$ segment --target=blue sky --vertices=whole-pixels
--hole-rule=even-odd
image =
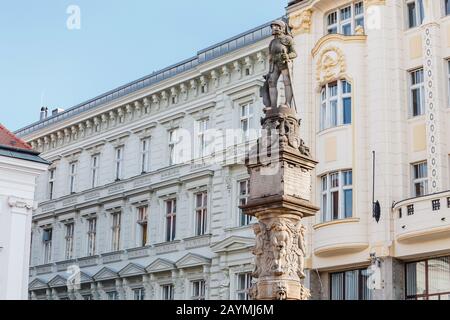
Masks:
[[[16,130],[38,120],[41,101],[51,109],[58,107],[66,109],[114,88],[172,64],[193,56],[202,49],[283,15],[287,0],[229,0],[225,1],[211,0],[121,0],[43,0],[35,1],[15,0],[0,2],[0,122],[11,130]],[[65,12],[70,5],[77,5],[81,11],[81,29],[69,30],[65,25],[69,15]]]

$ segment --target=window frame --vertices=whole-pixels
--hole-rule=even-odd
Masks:
[[[196,154],[198,158],[203,158],[207,156],[207,145],[206,134],[209,129],[210,122],[209,118],[205,118],[196,121],[197,141]]]
[[[238,226],[241,227],[247,226],[251,224],[253,217],[248,215],[245,215],[242,210],[238,206],[245,205],[246,205],[250,196],[250,179],[245,179],[237,181],[238,208]],[[245,186],[245,194],[242,193],[242,189],[241,187],[244,182]]]
[[[340,79],[328,82],[322,86],[320,93],[320,101],[319,132],[342,126],[352,125],[353,121],[353,86],[351,82],[345,79]],[[346,110],[344,101],[348,100],[350,100],[350,123],[345,121]],[[336,88],[336,94],[334,95],[334,90],[331,88]],[[336,86],[332,85],[336,83]],[[335,117],[332,115],[335,114]]]
[[[66,230],[65,237],[65,260],[69,260],[73,258],[74,256],[74,226],[75,226],[74,222],[70,222],[70,223],[65,224],[65,232]]]
[[[132,289],[133,293],[133,297],[134,301],[141,301],[145,300],[145,294],[146,296],[145,288],[141,287],[137,288]]]
[[[199,280],[195,280],[191,281],[191,300],[205,300],[206,298],[206,283],[204,279],[197,279]],[[196,285],[198,285],[198,293],[196,296]]]
[[[362,300],[364,289],[364,284],[367,288],[367,280],[371,275],[365,275],[361,274],[365,271],[369,271],[366,269],[355,269],[353,270],[347,270],[338,272],[334,272],[330,273],[329,278],[330,283],[329,296],[331,301],[350,301],[346,299],[346,274],[352,272],[358,272],[358,300]],[[333,300],[333,275],[342,275],[342,299],[338,300],[337,299]],[[373,294],[372,290],[368,287],[368,292],[370,292],[370,299],[365,300],[373,300]],[[366,280],[366,282],[363,281]]]
[[[150,172],[150,138],[145,138],[140,140],[140,148],[141,158],[140,156],[141,164],[141,174],[144,174]]]
[[[362,20],[362,27],[365,29],[365,13],[364,1],[351,1],[328,12],[324,16],[325,31],[327,35],[332,34],[338,34],[346,36],[351,36],[356,34],[356,30],[357,26],[361,26],[358,22]],[[342,10],[349,8],[350,6],[350,17],[343,19],[342,16]],[[344,27],[350,25],[350,33],[348,34],[344,33]],[[362,13],[357,13],[357,5],[362,5]],[[331,15],[335,16],[334,20],[330,20]],[[336,32],[332,32],[333,29]],[[335,21],[331,24],[329,23]]]
[[[430,300],[429,297],[438,297],[438,300],[440,300],[440,296],[445,295],[450,295],[450,287],[448,291],[436,293],[430,293],[430,273],[429,262],[441,259],[450,259],[450,256],[444,256],[440,257],[435,258],[416,261],[405,263],[404,267],[405,273],[405,300]],[[409,295],[408,292],[409,287],[408,276],[408,266],[413,264],[417,264],[420,263],[425,263],[425,271],[424,275],[425,285],[425,289],[424,293],[420,294]]]
[[[78,161],[74,161],[69,163],[69,194],[73,194],[76,193],[77,172],[78,170]]]
[[[421,26],[425,18],[425,13],[424,9],[423,0],[406,0],[405,2],[406,14],[406,21],[407,27],[408,29],[412,29]],[[410,13],[409,6],[410,4],[414,4],[415,8],[414,15],[414,23],[413,25],[410,19]]]
[[[176,234],[176,216],[177,204],[177,200],[176,198],[172,198],[165,201],[165,222],[166,226],[165,231],[165,241],[167,242],[171,242],[175,240]],[[172,210],[169,210],[169,202],[170,204],[170,209]]]
[[[163,284],[165,285],[161,285],[161,300],[167,301],[174,300],[174,285],[172,284]]]
[[[344,169],[342,170],[329,172],[320,176],[320,191],[319,193],[321,197],[320,201],[321,205],[321,210],[320,215],[321,223],[324,223],[339,220],[350,219],[354,217],[354,212],[353,208],[354,204],[354,186],[353,169]],[[351,189],[351,216],[347,216],[345,209],[346,207],[346,202],[345,193]],[[333,210],[333,194],[337,194],[338,200],[338,210],[337,215]],[[349,174],[351,178],[351,184],[346,184],[345,178],[345,174]],[[333,181],[337,181],[337,183],[333,185]],[[332,179],[337,176],[337,180]]]
[[[121,233],[122,213],[121,211],[111,212],[111,251],[114,252],[120,251],[121,245]]]
[[[144,247],[147,246],[149,242],[148,233],[148,221],[149,206],[147,205],[143,205],[136,208],[137,219],[136,224],[137,224],[139,229],[138,239],[138,244],[136,244],[140,247]]]
[[[202,191],[194,194],[194,204],[195,210],[194,208],[195,216],[195,236],[202,236],[207,234],[208,228],[208,191]],[[198,201],[200,196],[200,204]]]
[[[255,112],[254,103],[253,101],[247,101],[249,102],[239,104],[239,123],[242,135],[242,141],[245,142],[249,141],[250,139],[251,130],[255,128],[254,127],[253,120],[255,116]],[[246,129],[244,129],[244,123],[248,124]]]
[[[53,228],[51,227],[52,228],[47,228],[43,229],[43,240],[42,238],[43,246],[43,264],[47,264],[52,262],[52,248],[53,232]],[[44,235],[47,231],[47,234],[49,231],[50,235],[50,239],[46,240],[45,239]]]
[[[91,188],[95,188],[98,187],[99,183],[99,172],[100,166],[99,161],[100,157],[99,154],[98,154],[91,156]]]
[[[122,179],[123,175],[123,171],[124,153],[124,146],[120,146],[116,148],[115,149],[115,155],[114,159],[115,169],[114,168],[115,174],[115,181],[119,181]]]
[[[48,179],[48,198],[49,200],[53,200],[54,199],[54,195],[56,178],[56,168],[52,168],[47,172],[49,172]]]
[[[425,75],[423,67],[421,67],[408,71],[409,79],[409,108],[410,118],[420,117],[424,115],[426,111],[425,90]],[[417,89],[420,94],[420,100],[419,113],[415,115],[414,112],[414,93]],[[418,83],[414,83],[417,72],[421,72],[422,76],[422,81]]]
[[[252,284],[252,273],[250,272],[244,272],[240,273],[236,273],[236,287],[235,294],[236,300],[242,300],[240,301],[246,300],[250,300],[249,289],[251,288]],[[246,287],[245,288],[241,288],[240,283],[241,285],[241,277],[244,277],[243,281],[246,285]],[[240,299],[243,297],[245,299]]]
[[[94,256],[96,253],[96,243],[97,223],[97,217],[92,217],[88,219],[87,220],[87,256]]]
[[[172,166],[178,164],[178,160],[177,153],[178,149],[177,147],[179,142],[179,138],[178,136],[179,132],[178,128],[175,128],[168,131],[168,137],[169,157],[169,166]]]
[[[429,187],[428,183],[429,179],[428,174],[428,161],[426,160],[424,161],[417,162],[411,164],[411,173],[412,191],[411,193],[413,198],[424,196],[429,194]],[[416,177],[416,172],[420,172],[420,166],[422,166],[425,165],[426,175],[425,177]],[[419,195],[416,192],[416,185],[423,183],[424,183],[424,193]]]

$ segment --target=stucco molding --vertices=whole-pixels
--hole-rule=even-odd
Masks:
[[[29,210],[33,209],[34,205],[34,202],[31,200],[29,200],[12,196],[11,195],[8,199],[8,205],[12,208],[16,208]]]
[[[292,30],[292,34],[295,36],[301,34],[307,34],[311,33],[312,17],[313,10],[310,8],[303,10],[292,13],[289,17],[289,26],[290,26]]]
[[[365,42],[367,38],[367,35],[354,35],[348,36],[340,34],[328,34],[319,39],[314,47],[311,52],[313,57],[315,58],[319,52],[322,48],[322,47],[331,42],[335,41],[343,43],[360,42]]]

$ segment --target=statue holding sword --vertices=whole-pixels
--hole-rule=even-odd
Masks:
[[[269,72],[265,77],[265,83],[261,90],[261,94],[265,107],[265,111],[271,110],[276,110],[278,101],[278,93],[277,84],[280,77],[282,74],[284,84],[286,101],[285,103],[290,109],[295,104],[292,83],[292,60],[296,58],[297,54],[294,47],[294,41],[289,31],[288,26],[284,21],[277,20],[271,23],[273,37],[275,38],[271,42],[269,48],[269,59],[270,67]]]

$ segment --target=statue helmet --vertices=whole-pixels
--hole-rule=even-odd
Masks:
[[[288,27],[286,23],[284,21],[280,20],[276,20],[272,22],[271,25],[272,26],[276,25],[279,26],[282,31],[286,34],[288,33]]]

